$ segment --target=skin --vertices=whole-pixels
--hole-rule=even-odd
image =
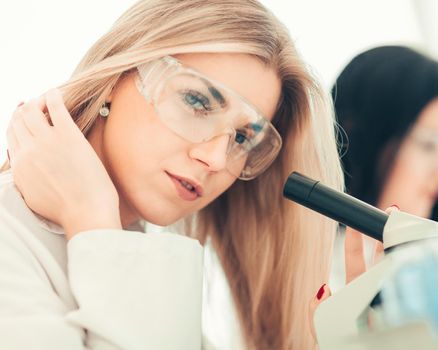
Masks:
[[[381,209],[395,203],[404,211],[422,217],[430,217],[433,206],[438,197],[438,150],[425,144],[421,144],[408,134],[401,146],[394,163],[385,183],[378,205]],[[412,132],[414,133],[418,130],[423,130],[432,131],[438,136],[438,98],[432,101],[423,109],[413,127]]]
[[[107,99],[111,104],[110,116],[104,119],[99,117],[86,139],[74,123],[65,106],[58,90],[52,90],[36,100],[29,101],[16,109],[7,131],[8,145],[14,181],[29,207],[44,217],[61,225],[70,239],[79,232],[95,228],[124,228],[141,218],[158,225],[168,225],[203,208],[227,189],[237,179],[226,170],[226,151],[229,135],[221,135],[202,143],[192,143],[182,138],[166,127],[156,115],[153,105],[144,98],[135,86],[134,74],[127,74],[120,79]],[[280,95],[281,83],[274,70],[252,56],[241,54],[206,53],[202,54],[187,54],[174,56],[184,64],[223,84],[253,104],[267,119],[272,120]],[[174,183],[167,173],[186,178],[196,182],[202,187],[203,194],[192,201],[187,201],[179,196]],[[50,120],[44,115],[47,110]]]
[[[164,226],[203,208],[227,189],[237,179],[225,169],[228,136],[222,135],[207,142],[196,144],[188,142],[171,131],[158,118],[152,104],[148,103],[138,91],[134,82],[134,75],[130,75],[118,82],[108,100],[111,104],[110,116],[106,119],[99,118],[88,139],[109,173],[119,193],[121,222],[125,226],[141,217],[149,222]],[[184,64],[229,87],[255,106],[271,121],[280,95],[281,84],[275,72],[253,57],[241,54],[189,54],[174,56]],[[166,172],[194,180],[203,187],[203,195],[194,201],[185,201],[178,196],[173,184]]]

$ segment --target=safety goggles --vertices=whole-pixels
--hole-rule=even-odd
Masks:
[[[226,151],[227,160],[226,167],[231,174],[243,180],[250,180],[259,175],[269,167],[279,153],[282,143],[280,135],[271,123],[253,106],[240,96],[221,84],[184,65],[173,57],[167,56],[137,67],[136,85],[141,94],[154,106],[157,115],[166,127],[182,138],[193,143],[203,143],[222,135],[230,135]]]

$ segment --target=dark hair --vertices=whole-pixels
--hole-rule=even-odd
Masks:
[[[368,50],[358,55],[347,65],[339,76],[332,90],[338,122],[346,132],[348,138],[341,141],[340,153],[343,157],[344,170],[347,190],[350,194],[376,206],[386,176],[392,165],[399,145],[425,106],[438,95],[438,62],[431,59],[409,48],[400,46],[383,46]],[[438,220],[438,206],[436,202],[432,218]]]

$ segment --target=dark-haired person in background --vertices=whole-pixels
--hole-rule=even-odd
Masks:
[[[347,138],[342,141],[343,145],[340,150],[344,168],[347,193],[382,209],[396,204],[403,211],[438,221],[437,197],[438,193],[438,62],[410,48],[399,46],[381,46],[364,52],[355,57],[344,69],[336,81],[332,91],[338,121],[347,134]]]

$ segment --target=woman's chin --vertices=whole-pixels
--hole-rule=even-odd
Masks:
[[[150,214],[145,216],[144,220],[149,223],[154,225],[161,226],[167,226],[171,225],[175,223],[182,218],[181,215],[171,215],[173,214],[168,212],[164,214],[163,213],[159,214],[152,215]]]
[[[194,213],[196,209],[192,208],[184,208],[178,203],[167,200],[162,200],[162,198],[158,196],[157,197],[149,196],[150,200],[148,202],[142,201],[131,201],[131,212],[135,214],[132,217],[140,218],[148,223],[159,226],[169,226]]]

